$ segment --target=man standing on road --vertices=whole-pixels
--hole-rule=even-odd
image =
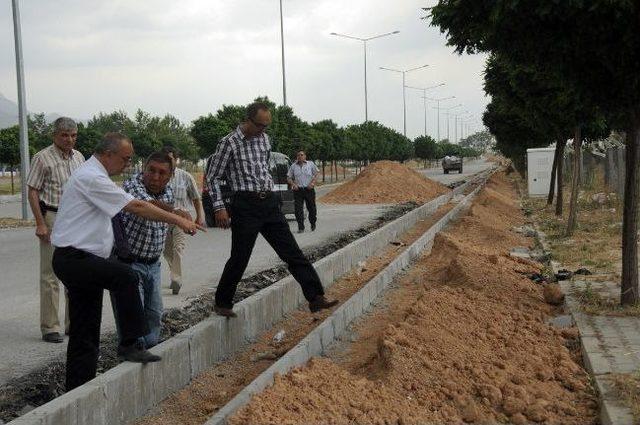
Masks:
[[[59,213],[50,239],[55,248],[52,262],[54,271],[68,290],[70,321],[70,328],[66,368],[66,387],[68,391],[94,378],[96,373],[99,348],[103,290],[107,289],[114,294],[121,337],[118,353],[125,360],[143,363],[157,361],[161,358],[150,353],[139,343],[139,338],[149,333],[139,291],[139,276],[129,265],[108,259],[115,241],[111,219],[122,210],[148,219],[177,225],[187,233],[194,234],[198,228],[205,230],[191,221],[165,211],[147,202],[136,199],[117,186],[109,177],[121,173],[130,162],[134,152],[130,139],[120,133],[107,133],[95,149],[94,155],[79,168],[74,173],[68,181],[61,199]]]
[[[32,161],[30,170],[26,183],[28,187],[28,200],[37,225],[35,233],[39,240],[40,250],[40,323],[42,338],[45,342],[59,343],[63,342],[59,314],[59,300],[60,284],[53,271],[51,264],[54,249],[50,242],[50,233],[55,221],[62,192],[63,185],[67,182],[72,172],[84,163],[85,159],[79,151],[73,149],[77,138],[77,125],[71,118],[62,117],[55,120],[53,124],[53,144],[35,154]],[[68,304],[65,291],[65,333],[68,333],[69,320],[68,313]]]
[[[319,170],[313,162],[306,159],[306,155],[303,150],[299,150],[296,156],[296,160],[290,167],[288,172],[287,179],[293,190],[294,194],[295,215],[298,225],[298,233],[303,233],[305,228],[304,223],[304,219],[303,202],[306,206],[309,214],[309,220],[312,231],[315,231],[317,217],[315,196],[315,185]]]
[[[201,197],[194,178],[189,172],[177,167],[177,162],[179,158],[179,153],[177,149],[171,146],[165,146],[161,151],[171,156],[173,163],[174,174],[169,183],[174,195],[176,209],[186,212],[193,206],[196,212],[196,217],[195,222],[201,226],[205,225],[205,218]],[[181,229],[175,226],[170,226],[164,251],[164,257],[168,264],[170,271],[170,277],[171,281],[170,286],[174,295],[178,294],[182,285],[182,258],[186,243],[186,235]]]
[[[143,337],[144,347],[149,348],[155,346],[159,340],[161,329],[161,319],[163,311],[163,305],[161,293],[161,265],[160,258],[165,245],[169,225],[163,222],[155,221],[124,211],[116,216],[120,221],[127,244],[127,253],[119,252],[116,243],[116,255],[120,261],[129,264],[132,269],[137,272],[140,279],[142,300],[146,321],[149,328],[149,333]],[[180,210],[174,209],[174,198],[172,189],[168,186],[173,170],[173,162],[170,156],[162,152],[155,152],[146,160],[143,173],[137,173],[123,182],[123,189],[137,199],[148,202],[164,210],[191,220],[189,214]],[[119,314],[114,308],[114,314]],[[180,232],[184,232],[178,227]]]
[[[225,266],[215,294],[215,313],[228,317],[236,317],[232,309],[236,288],[246,268],[259,232],[276,252],[280,258],[288,264],[289,271],[301,286],[312,312],[332,307],[337,304],[337,300],[330,301],[325,298],[323,287],[315,270],[298,246],[281,211],[279,198],[272,192],[274,185],[269,168],[271,149],[269,138],[265,131],[271,121],[271,115],[267,104],[256,102],[247,107],[246,120],[219,142],[215,152],[212,156],[206,179],[212,199],[216,225],[222,228],[232,228],[232,243],[230,257]],[[223,201],[221,190],[221,179],[226,181],[233,193],[230,218]]]

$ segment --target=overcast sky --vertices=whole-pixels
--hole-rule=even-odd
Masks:
[[[21,0],[22,28],[28,109],[87,119],[97,112],[121,109],[131,113],[140,108],[155,114],[173,113],[186,123],[225,104],[246,104],[259,95],[267,95],[277,103],[282,103],[282,83],[278,0],[154,0],[136,1],[104,0]],[[380,70],[380,66],[405,69],[429,63],[428,68],[407,74],[407,85],[426,87],[441,82],[447,85],[430,92],[433,97],[457,96],[441,106],[465,105],[459,111],[467,110],[480,117],[488,100],[482,90],[483,56],[457,56],[438,30],[427,25],[422,7],[433,5],[434,1],[402,0],[283,0],[288,103],[300,117],[310,122],[330,117],[341,125],[363,122],[364,118],[363,43],[329,35],[334,32],[364,37],[397,30],[399,34],[368,42],[369,117],[402,132],[402,75]],[[2,1],[0,5],[0,93],[13,100],[17,99],[11,1]],[[412,138],[424,133],[424,113],[420,91],[407,90],[407,135]],[[428,133],[436,136],[436,104],[429,104]],[[446,120],[441,116],[441,138],[446,137]]]

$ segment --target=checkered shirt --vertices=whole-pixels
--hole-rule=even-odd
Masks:
[[[269,166],[271,147],[268,135],[264,133],[250,138],[246,137],[239,126],[236,129],[220,140],[214,153],[210,159],[205,181],[212,199],[214,211],[225,208],[220,187],[222,178],[226,181],[232,191],[269,191],[273,190],[274,185]]]
[[[159,257],[163,251],[168,230],[168,224],[161,222],[149,220],[128,212],[123,212],[122,217],[122,222],[131,253],[134,257],[146,260],[151,260]],[[123,182],[123,189],[137,199],[145,201],[151,201],[155,200],[172,205],[174,204],[174,196],[171,188],[167,185],[164,191],[157,195],[149,193],[144,185],[142,178],[142,173],[138,173]]]

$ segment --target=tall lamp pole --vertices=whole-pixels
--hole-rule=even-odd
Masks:
[[[279,1],[280,7],[280,16],[281,38],[281,49],[282,69],[283,91],[283,106],[287,106],[286,84],[285,63],[284,39],[283,20],[283,15],[282,0]]]
[[[21,181],[22,209],[22,219],[27,220],[29,216],[27,205],[28,199],[26,179],[29,172],[29,162],[27,118],[25,87],[22,48],[21,30],[19,6],[18,0],[12,0],[13,12],[15,49],[18,99],[19,117],[20,151],[20,155],[21,167],[20,165]]]
[[[374,36],[366,38],[357,37],[333,32],[329,34],[331,35],[356,40],[363,42],[364,58],[364,94],[365,116],[365,122],[368,121],[368,102],[367,79],[367,42],[375,39],[397,34],[401,31],[395,31]]]
[[[383,67],[379,67],[379,69],[403,74],[402,75],[403,100],[403,133],[406,138],[406,73],[422,69],[430,66],[426,64],[420,66],[408,69],[401,70],[397,69]]]
[[[424,135],[427,136],[427,99],[426,94],[427,90],[428,90],[443,86],[446,84],[444,83],[439,83],[439,84],[424,88],[419,87],[407,86],[405,87],[410,89],[421,90],[423,93],[423,97],[422,95],[423,100],[424,114]]]
[[[447,100],[453,99],[456,97],[454,96],[448,96],[450,97],[436,98],[430,98],[426,97],[427,100],[435,101],[437,104],[436,108],[437,110],[437,133],[438,143],[440,140],[440,102]]]

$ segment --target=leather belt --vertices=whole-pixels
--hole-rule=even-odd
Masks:
[[[263,200],[273,195],[273,191],[237,191],[236,194],[243,196],[245,196],[256,199]]]

